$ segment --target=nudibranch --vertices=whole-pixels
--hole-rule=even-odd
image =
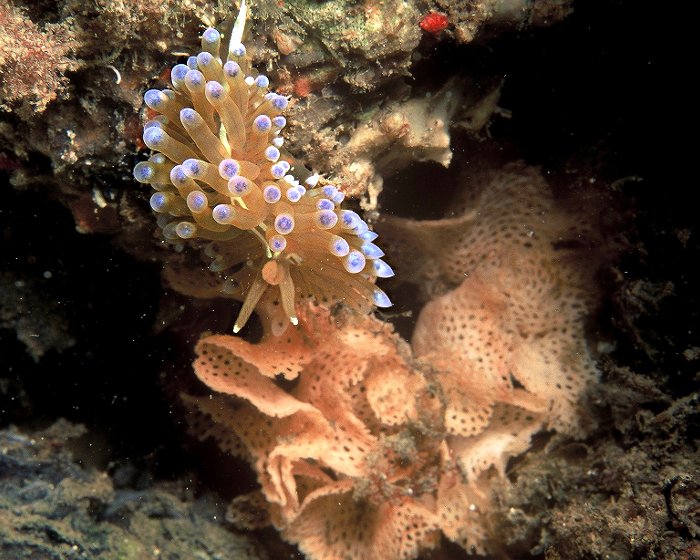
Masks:
[[[265,292],[275,286],[279,291],[278,300],[289,322],[297,324],[296,304],[307,298],[323,304],[340,302],[361,312],[392,305],[387,295],[375,285],[376,279],[391,277],[395,273],[383,259],[384,253],[374,242],[377,236],[356,212],[341,207],[345,194],[285,155],[281,131],[287,123],[283,114],[290,100],[270,90],[268,78],[253,69],[241,39],[247,11],[243,2],[228,44],[224,46],[222,33],[210,27],[201,36],[202,52],[171,68],[172,89],[149,89],[144,96],[145,104],[158,115],[144,125],[143,141],[154,154],[134,167],[135,180],[153,186],[150,205],[156,213],[163,237],[169,241],[202,240],[204,255],[210,260],[209,269],[222,277],[222,291],[244,302],[233,329],[237,332],[244,326]]]

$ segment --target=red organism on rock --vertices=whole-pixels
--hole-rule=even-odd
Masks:
[[[449,23],[447,15],[435,12],[430,12],[425,15],[419,24],[424,31],[435,34],[440,32],[447,28]]]

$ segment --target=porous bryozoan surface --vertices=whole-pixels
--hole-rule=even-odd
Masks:
[[[214,421],[195,431],[202,437],[216,436],[225,450],[248,459],[259,477],[260,493],[233,501],[230,518],[248,523],[251,503],[265,512],[255,519],[267,519],[312,559],[361,558],[413,558],[423,549],[435,547],[440,532],[469,551],[491,551],[497,530],[491,523],[491,491],[504,484],[508,460],[529,450],[533,434],[546,428],[578,436],[585,432],[579,400],[598,374],[586,345],[582,323],[591,301],[588,278],[576,273],[576,250],[556,244],[572,231],[572,220],[553,203],[547,186],[536,171],[516,166],[496,174],[462,217],[429,223],[390,219],[396,235],[422,249],[432,264],[419,279],[429,289],[444,292],[426,305],[417,322],[411,349],[377,319],[344,315],[335,318],[318,308],[306,308],[299,329],[284,339],[268,334],[256,345],[229,336],[213,335],[200,340],[195,371],[204,383],[219,394],[207,399],[185,397],[189,405]]]

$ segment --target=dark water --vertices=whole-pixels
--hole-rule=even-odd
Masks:
[[[575,2],[573,16],[550,28],[512,32],[483,44],[456,46],[450,42],[422,45],[423,60],[414,66],[412,83],[417,91],[435,91],[452,75],[503,77],[500,105],[511,116],[494,118],[484,142],[456,129],[453,133],[454,163],[448,170],[431,163],[416,163],[386,179],[380,202],[385,214],[430,220],[444,215],[459,175],[483,158],[492,162],[519,160],[541,168],[556,186],[577,173],[595,177],[611,195],[610,222],[624,241],[625,250],[600,275],[607,294],[591,328],[597,339],[613,340],[615,350],[605,358],[642,376],[664,394],[640,398],[650,415],[697,391],[698,339],[698,248],[696,207],[691,203],[695,181],[679,176],[684,164],[676,148],[678,128],[692,109],[680,77],[669,72],[671,30],[657,21],[657,11],[673,9],[630,2]],[[147,478],[167,480],[194,475],[198,492],[216,491],[226,499],[254,487],[255,475],[211,446],[196,444],[186,438],[177,393],[198,387],[190,371],[193,345],[201,331],[228,329],[227,302],[193,303],[162,288],[157,263],[138,262],[118,247],[111,235],[79,235],[70,212],[40,189],[16,190],[10,186],[11,170],[0,170],[4,198],[0,208],[2,283],[0,335],[0,428],[15,424],[27,429],[42,429],[61,417],[88,427],[80,460],[99,469],[124,473],[125,464]],[[55,322],[76,343],[59,352],[50,349],[36,361],[16,335],[12,304],[20,297],[37,330]],[[394,288],[398,315],[390,317],[401,334],[409,338],[420,307],[414,289],[397,281],[387,285]],[[463,558],[462,550],[447,544],[433,558]],[[37,154],[30,167],[37,173],[51,173],[48,164]],[[686,443],[695,446],[692,417],[682,428],[689,431]],[[134,187],[126,178],[110,186],[118,192]],[[425,185],[448,185],[439,196]],[[166,314],[168,329],[157,327]],[[136,484],[137,473],[123,484]]]

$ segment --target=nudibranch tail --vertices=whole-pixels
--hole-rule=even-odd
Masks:
[[[134,178],[155,188],[150,203],[166,241],[205,240],[204,255],[212,260],[208,270],[220,275],[222,292],[244,301],[233,330],[237,333],[245,324],[268,289],[277,289],[276,300],[291,324],[297,325],[296,303],[309,298],[323,305],[342,303],[361,312],[392,305],[386,293],[374,286],[376,279],[394,276],[392,268],[382,260],[384,253],[374,242],[377,236],[356,212],[341,207],[345,195],[336,186],[325,183],[302,167],[293,168],[280,151],[288,98],[269,89],[269,79],[253,69],[242,41],[247,9],[244,1],[226,47],[220,32],[213,28],[206,29],[201,36],[202,52],[171,69],[171,89],[149,89],[144,96],[145,104],[158,115],[144,125],[143,139],[154,155],[134,167]]]

